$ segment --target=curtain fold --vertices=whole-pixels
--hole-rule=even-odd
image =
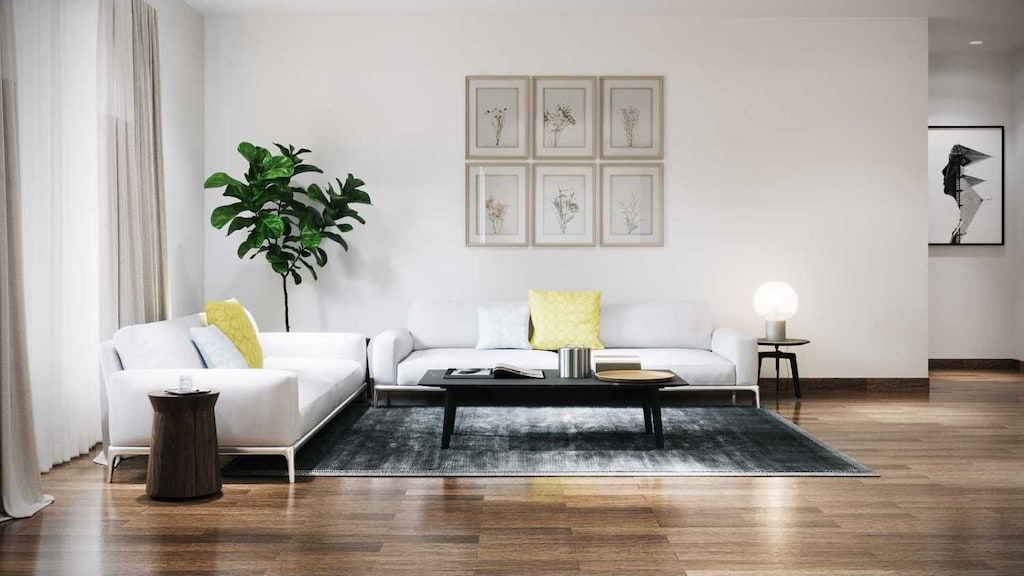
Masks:
[[[110,333],[122,326],[166,319],[168,314],[166,228],[165,221],[158,35],[156,10],[143,0],[108,0],[101,3],[99,48],[100,98],[100,153],[101,229],[108,231],[102,238],[101,252],[106,273],[101,279],[101,293],[106,298],[104,309],[117,312],[107,320]]]
[[[22,271],[21,226],[17,129],[12,0],[0,0],[0,520],[28,517],[53,501],[52,497],[43,494],[39,471],[33,420],[27,349]]]
[[[85,453],[101,438],[98,358],[99,328],[99,201],[98,188],[96,55],[98,2],[94,0],[14,0],[19,132],[18,136],[21,185],[22,248],[26,299],[26,330],[37,452],[41,471]]]

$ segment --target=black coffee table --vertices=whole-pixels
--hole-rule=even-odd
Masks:
[[[656,448],[664,448],[659,390],[663,388],[688,384],[676,375],[672,380],[653,383],[621,383],[605,382],[595,378],[573,379],[560,378],[557,370],[544,370],[545,379],[497,379],[493,378],[455,379],[444,379],[445,370],[428,370],[420,381],[418,385],[445,390],[445,407],[442,437],[442,449],[449,448],[458,406],[586,406],[639,407],[643,409],[646,434],[654,434]]]

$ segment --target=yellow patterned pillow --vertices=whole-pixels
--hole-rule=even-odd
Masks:
[[[567,292],[530,290],[529,294],[530,312],[533,330],[530,342],[533,349],[554,350],[564,346],[580,346],[596,349],[604,348],[599,340],[600,318],[600,291]]]
[[[249,319],[244,308],[235,298],[224,301],[215,301],[207,302],[206,307],[207,325],[217,326],[239,350],[250,368],[263,368],[263,353],[255,329]]]

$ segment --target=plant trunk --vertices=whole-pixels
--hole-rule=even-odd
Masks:
[[[287,274],[282,274],[282,282],[284,301],[284,306],[285,322],[286,332],[290,332],[289,309],[287,282],[288,277]]]

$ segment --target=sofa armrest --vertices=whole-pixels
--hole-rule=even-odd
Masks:
[[[371,340],[369,353],[370,361],[370,375],[376,385],[395,385],[397,381],[397,365],[413,351],[413,343],[411,335],[406,329],[384,331]]]
[[[749,386],[757,383],[758,362],[756,338],[740,331],[730,328],[719,328],[714,330],[712,337],[712,351],[730,361],[735,365],[736,375],[736,384]]]
[[[116,372],[109,377],[107,384],[109,433],[112,446],[149,446],[152,426],[153,410],[148,397],[149,392],[177,387],[181,374],[191,374],[195,388],[212,389],[220,393],[215,409],[219,445],[224,446],[289,446],[301,436],[298,402],[298,385],[296,373],[285,370],[249,369],[197,370],[159,369],[150,370],[135,369]]]

